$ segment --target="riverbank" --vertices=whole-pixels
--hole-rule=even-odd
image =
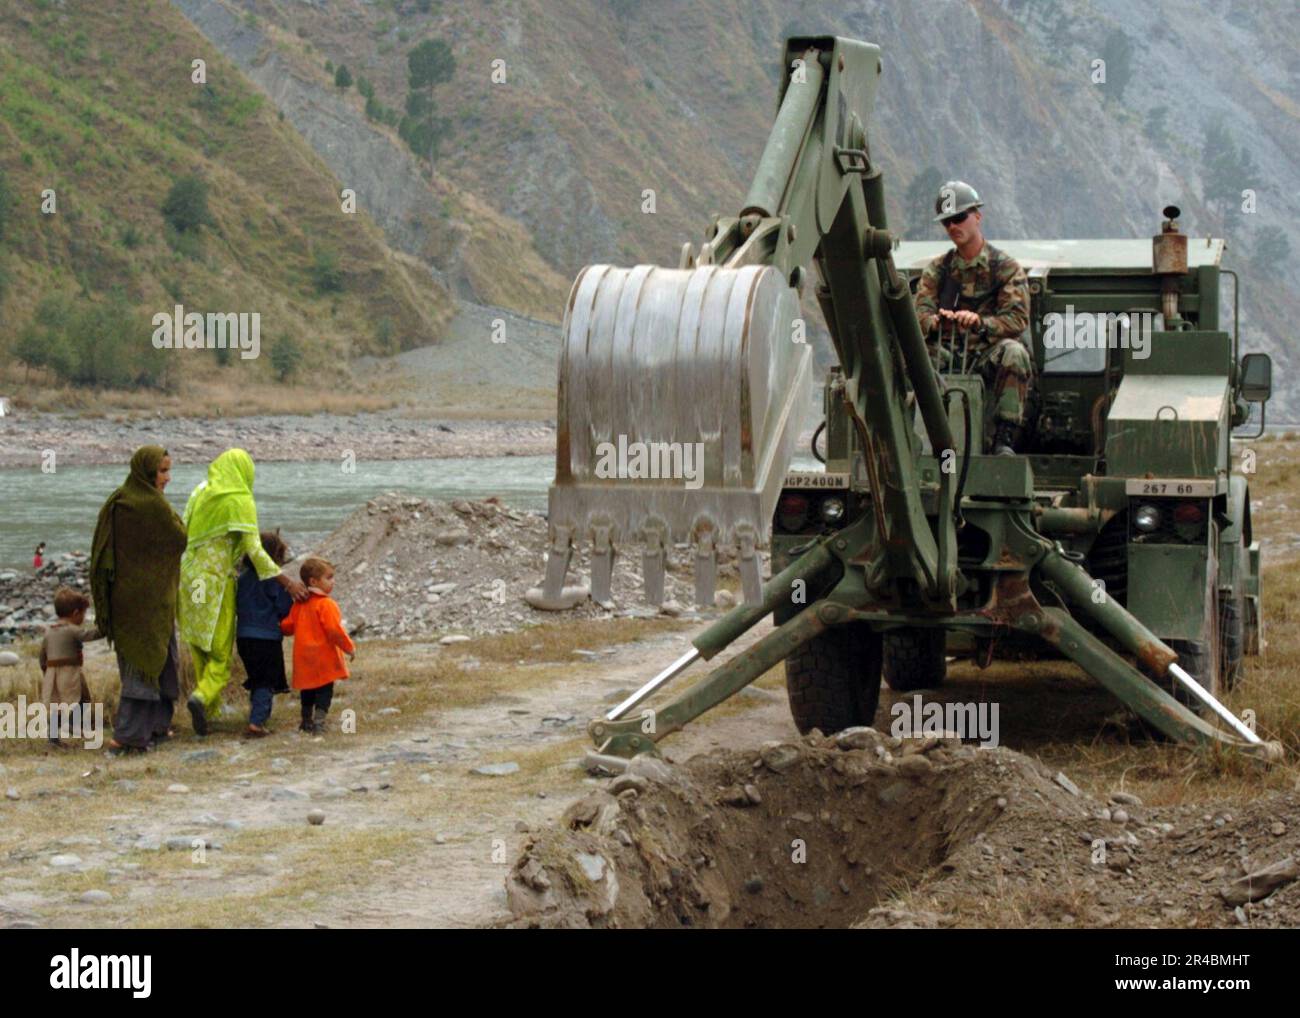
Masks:
[[[165,446],[177,462],[207,462],[232,445],[246,449],[256,461],[309,461],[336,460],[342,464],[351,452],[352,461],[538,455],[554,452],[555,424],[543,420],[523,421],[422,418],[391,412],[346,414],[266,415],[243,417],[84,417],[67,414],[39,413],[0,417],[0,468],[49,468],[50,452],[54,452],[53,467],[126,464],[136,448],[149,443]]]

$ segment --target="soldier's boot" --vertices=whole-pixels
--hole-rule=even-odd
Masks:
[[[1015,447],[1021,437],[1022,427],[1008,421],[998,421],[995,432],[992,451],[994,455],[1016,455]]]

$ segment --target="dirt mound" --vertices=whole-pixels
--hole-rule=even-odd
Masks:
[[[349,516],[316,552],[336,563],[337,583],[334,594],[351,626],[364,622],[365,636],[397,636],[430,633],[497,633],[556,618],[556,614],[532,608],[523,598],[528,590],[539,585],[544,574],[548,527],[544,516],[511,508],[494,499],[437,501],[386,492]],[[587,600],[561,616],[589,618],[656,614],[643,600],[639,554],[616,557],[612,588],[616,609],[610,612]],[[669,614],[682,613],[693,598],[692,580],[686,570],[686,552],[679,551],[664,581]],[[589,587],[590,549],[576,548],[567,583]],[[724,578],[737,576],[734,562],[722,561],[718,574]]]
[[[1122,793],[1107,805],[1081,795],[1069,779],[1014,751],[963,746],[953,738],[893,740],[870,729],[855,729],[828,739],[816,733],[796,742],[767,744],[761,751],[718,750],[676,766],[641,758],[604,790],[593,792],[567,809],[558,828],[533,832],[505,883],[515,925],[527,927],[847,927],[983,926],[1293,925],[1300,914],[1300,884],[1287,869],[1300,829],[1300,796],[1274,794],[1233,816],[1188,808],[1149,809]],[[1263,878],[1240,880],[1280,861],[1282,873],[1266,897]]]

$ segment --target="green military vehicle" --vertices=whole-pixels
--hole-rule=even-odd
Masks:
[[[577,277],[567,307],[559,380],[559,435],[544,596],[559,600],[575,541],[592,541],[592,597],[607,602],[614,556],[638,548],[649,599],[660,602],[668,559],[681,546],[696,563],[696,601],[711,605],[719,551],[735,553],[746,600],[693,640],[693,649],[589,727],[599,752],[621,756],[653,751],[655,743],[782,661],[797,727],[828,732],[873,722],[883,677],[896,691],[940,686],[950,658],[1064,657],[1077,663],[1155,729],[1186,743],[1226,743],[1268,758],[1278,753],[1218,701],[1261,640],[1259,548],[1251,533],[1248,477],[1234,470],[1230,435],[1271,392],[1267,355],[1242,355],[1221,314],[1223,241],[1186,237],[1171,206],[1154,239],[997,241],[1028,273],[1035,395],[1017,455],[989,455],[989,395],[956,334],[939,338],[947,350],[937,371],[912,303],[919,271],[948,245],[898,242],[887,226],[882,175],[871,159],[866,132],[882,67],[878,47],[840,37],[791,38],[776,122],[740,215],[717,218],[699,249],[684,245],[676,268],[590,266]],[[824,386],[825,425],[813,443],[824,470],[790,472],[812,365],[799,299],[809,290],[819,301],[839,360]],[[697,660],[712,658],[768,614],[775,628],[665,705],[633,714],[633,709]],[[610,474],[607,452],[632,446],[643,454],[640,469]],[[757,550],[770,542],[772,578],[761,583]],[[683,478],[682,451],[693,452],[698,471]]]

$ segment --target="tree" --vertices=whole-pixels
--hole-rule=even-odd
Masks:
[[[343,278],[337,255],[327,249],[318,249],[315,254],[311,274],[317,293],[340,292],[343,288]]]
[[[1149,141],[1158,146],[1164,145],[1168,140],[1168,135],[1166,127],[1167,107],[1163,105],[1157,105],[1148,110],[1144,119],[1144,131]]]
[[[4,170],[0,167],[0,243],[4,240],[7,227],[12,214],[13,202],[13,196]]]
[[[1105,98],[1119,101],[1127,85],[1132,78],[1133,69],[1132,65],[1133,45],[1128,36],[1118,27],[1108,33],[1102,48],[1102,57],[1105,62]]]
[[[339,65],[334,76],[334,85],[344,91],[352,85],[353,79],[346,65]]]
[[[373,83],[363,76],[357,76],[357,89],[359,94],[365,99],[370,100],[374,98],[374,88]]]
[[[196,231],[205,225],[212,224],[208,204],[208,188],[206,183],[195,175],[188,175],[177,180],[173,185],[163,203],[161,210],[166,220],[180,233]]]
[[[445,123],[437,117],[433,93],[436,86],[450,80],[455,70],[455,59],[447,43],[439,38],[423,41],[408,53],[408,80],[407,115],[402,119],[399,134],[416,154],[425,157],[432,164],[436,155],[437,144]]]
[[[1203,169],[1205,201],[1208,206],[1218,206],[1222,212],[1239,199],[1242,191],[1252,186],[1257,171],[1254,161],[1244,146],[1238,147],[1232,134],[1221,116],[1215,116],[1205,124],[1203,144]]]
[[[301,347],[297,340],[287,332],[274,339],[269,352],[271,364],[279,382],[284,383],[296,370],[302,359],[302,352]]]

